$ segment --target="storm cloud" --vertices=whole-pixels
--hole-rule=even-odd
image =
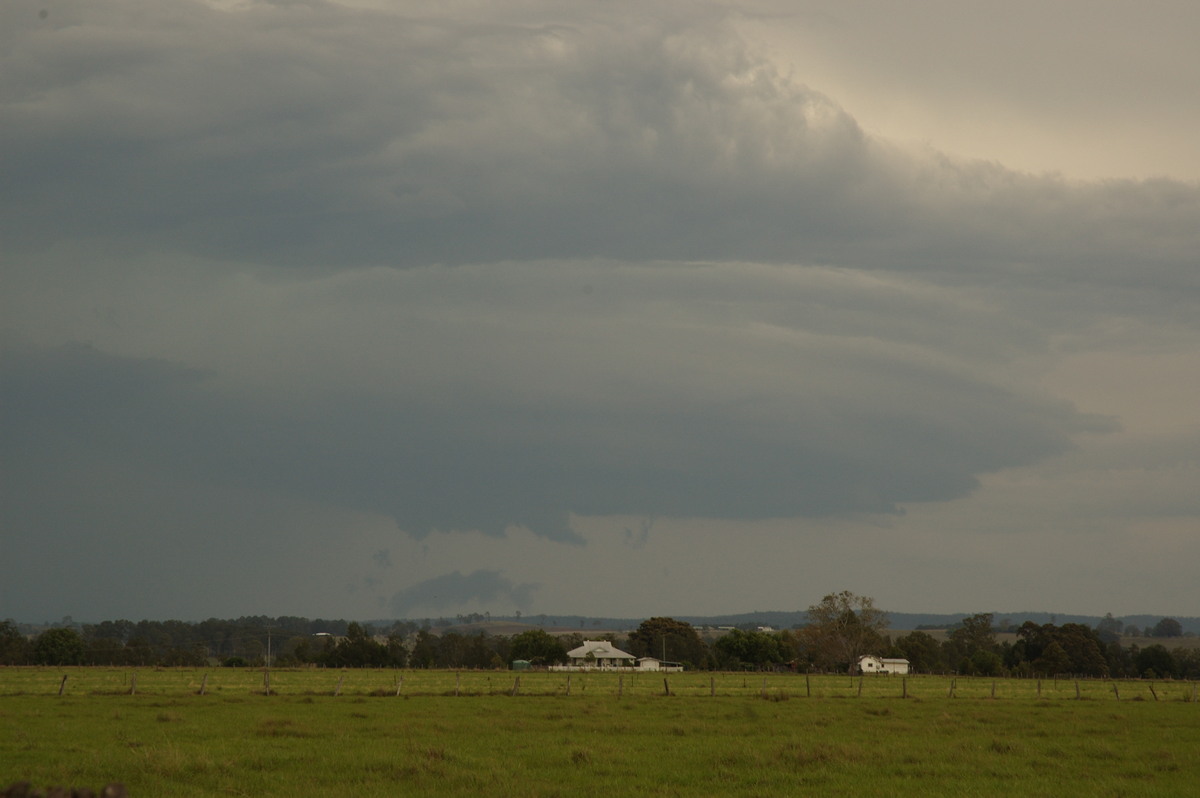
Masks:
[[[852,113],[745,35],[758,18],[725,3],[509,3],[487,4],[184,2],[161,5],[105,0],[57,4],[44,16],[16,3],[0,8],[0,238],[4,243],[0,363],[7,555],[35,563],[78,540],[132,551],[126,574],[156,570],[174,542],[191,553],[196,585],[220,577],[227,548],[278,558],[278,581],[323,586],[307,594],[288,586],[285,612],[335,615],[332,583],[367,584],[372,608],[396,613],[568,601],[585,558],[641,521],[638,552],[719,521],[728,540],[792,519],[806,538],[858,522],[902,530],[907,512],[971,501],[987,482],[1037,469],[1090,475],[1117,467],[1184,469],[1195,463],[1194,412],[1172,404],[1173,435],[1142,436],[1135,404],[1095,401],[1100,362],[1190,362],[1200,335],[1200,184],[1170,177],[1081,181],[903,145],[865,130]],[[1128,499],[1131,516],[1195,517],[1182,488]],[[25,584],[3,596],[21,614],[53,611],[63,603]],[[181,615],[214,613],[180,592],[164,605]],[[992,508],[974,522],[991,529],[1004,511]],[[121,596],[109,612],[139,613]]]

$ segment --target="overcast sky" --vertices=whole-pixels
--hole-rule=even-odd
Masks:
[[[829,592],[849,588],[896,612],[1036,611],[1200,616],[1200,116],[1196,2],[1054,2],[693,2],[301,0],[14,0],[0,4],[0,491],[0,616],[29,620],[283,615],[422,618],[470,612],[646,616],[804,609]]]

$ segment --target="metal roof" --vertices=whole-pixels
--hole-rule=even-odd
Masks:
[[[596,659],[634,659],[633,655],[616,648],[608,641],[591,641],[585,640],[582,645],[568,652],[568,657],[575,659],[584,659],[590,654]]]

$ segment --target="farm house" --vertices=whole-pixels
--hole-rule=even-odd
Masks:
[[[552,670],[589,670],[593,669],[606,670],[632,666],[635,660],[635,656],[614,647],[610,641],[593,641],[585,640],[582,645],[566,653],[571,661],[568,666],[555,666]]]
[[[884,658],[873,655],[863,655],[858,660],[857,667],[860,674],[880,673],[893,674],[909,674],[909,660],[900,658]]]

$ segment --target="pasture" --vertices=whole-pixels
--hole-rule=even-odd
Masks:
[[[1084,681],[1061,680],[1029,680],[822,676],[782,674],[669,674],[667,696],[662,675],[414,671],[272,670],[268,696],[263,671],[233,669],[2,668],[0,672],[0,787],[15,781],[97,787],[109,781],[123,781],[133,796],[286,795],[412,796],[506,794],[565,796],[590,791],[698,796],[914,794],[948,796],[1175,796],[1193,793],[1200,780],[1200,708],[1193,683]]]

